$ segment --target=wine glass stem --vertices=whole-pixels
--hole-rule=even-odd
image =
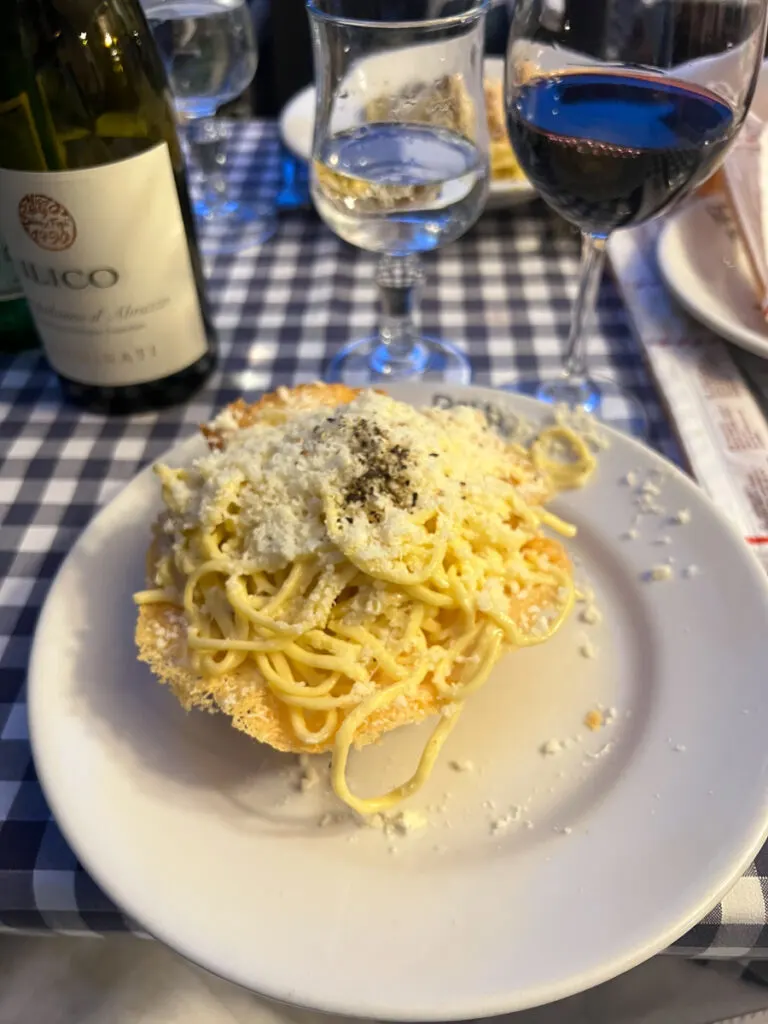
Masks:
[[[413,253],[406,256],[381,256],[377,267],[376,276],[380,299],[380,313],[379,328],[380,350],[374,357],[378,372],[394,374],[416,368],[422,357],[415,320],[419,286],[423,277],[418,256]]]
[[[595,309],[598,290],[604,267],[606,255],[606,238],[585,233],[582,236],[582,254],[579,286],[572,312],[564,369],[564,373],[568,380],[577,383],[584,380],[587,374],[586,343],[586,327]]]

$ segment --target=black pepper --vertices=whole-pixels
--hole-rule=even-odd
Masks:
[[[383,517],[381,505],[387,501],[399,508],[413,507],[419,498],[412,488],[409,470],[410,450],[402,444],[392,444],[382,429],[376,424],[364,418],[341,418],[342,426],[348,430],[350,451],[362,462],[365,468],[349,482],[342,496],[345,506],[359,505],[370,522],[381,522]]]

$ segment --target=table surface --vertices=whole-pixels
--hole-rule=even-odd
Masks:
[[[326,360],[339,345],[376,327],[375,257],[340,242],[311,212],[283,214],[276,236],[254,253],[215,258],[208,269],[208,292],[220,344],[220,366],[203,391],[184,407],[124,419],[99,417],[62,405],[55,379],[40,354],[0,357],[0,809],[0,928],[79,933],[122,931],[136,928],[91,881],[58,831],[38,783],[29,745],[25,698],[26,667],[37,616],[51,581],[74,540],[95,512],[144,466],[233,398],[322,377]],[[578,271],[579,243],[575,232],[537,203],[514,210],[486,214],[467,236],[426,259],[420,318],[425,331],[452,339],[470,354],[475,383],[495,386],[557,369],[562,358]],[[677,952],[726,956],[768,955],[768,854],[765,850],[723,903],[674,947]],[[600,289],[598,315],[589,336],[590,364],[633,390],[645,404],[651,424],[651,443],[674,459],[678,450],[612,280],[607,275]],[[245,195],[269,199],[279,186],[279,149],[274,125],[238,124],[230,158],[231,181]],[[611,410],[620,423],[622,409]]]

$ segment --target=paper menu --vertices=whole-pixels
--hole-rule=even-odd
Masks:
[[[647,355],[648,362],[667,405],[694,476],[717,505],[733,520],[768,571],[768,420],[732,354],[730,346],[688,316],[669,295],[656,264],[656,244],[664,222],[651,222],[633,230],[617,232],[609,244],[610,260],[635,331]]]

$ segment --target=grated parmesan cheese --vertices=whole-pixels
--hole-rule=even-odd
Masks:
[[[522,811],[519,806],[514,806],[510,808],[509,812],[494,819],[490,824],[490,830],[492,834],[497,834],[506,830],[511,824],[520,820]]]
[[[587,753],[586,756],[589,760],[596,760],[601,759],[607,755],[613,748],[613,742],[609,741],[600,748],[595,753]]]
[[[585,623],[591,625],[598,625],[602,620],[602,614],[598,608],[594,605],[588,605],[580,612],[580,619]]]
[[[663,507],[654,501],[652,496],[644,493],[636,502],[640,510],[643,515],[663,515],[665,511]]]
[[[320,776],[312,761],[311,756],[307,754],[301,754],[299,757],[299,772],[296,785],[301,792],[306,792],[316,786],[320,780]]]
[[[361,822],[365,826],[383,832],[387,837],[400,836],[406,836],[411,833],[425,828],[428,823],[426,816],[420,812],[411,810],[405,810],[392,815],[377,813],[367,817]]]
[[[426,816],[418,811],[408,810],[398,812],[391,821],[393,827],[395,832],[400,835],[406,835],[425,828],[427,824]]]
[[[331,533],[369,564],[390,566],[401,558],[403,550],[429,546],[430,530],[418,513],[426,509],[442,514],[448,520],[461,518],[464,499],[481,497],[490,519],[504,515],[509,454],[506,442],[489,428],[481,411],[465,407],[420,410],[368,390],[341,408],[294,408],[292,417],[279,423],[261,420],[239,431],[232,410],[223,411],[212,426],[227,437],[227,445],[198,459],[182,475],[165,467],[157,468],[173,509],[170,532],[180,542],[186,528],[199,524],[209,531],[234,520],[234,533],[243,546],[227,555],[260,570],[275,571],[332,543]],[[499,595],[487,594],[491,607]],[[375,612],[376,597],[367,613]]]
[[[223,437],[227,437],[236,432],[239,428],[239,423],[231,407],[228,406],[221,410],[210,424],[210,427]],[[278,387],[278,396],[281,390]]]
[[[581,643],[579,647],[579,652],[581,656],[587,659],[594,659],[597,655],[597,649],[593,643],[586,637]]]
[[[541,746],[540,751],[544,756],[553,756],[561,752],[563,748],[563,744],[560,740],[553,738],[548,740]]]

